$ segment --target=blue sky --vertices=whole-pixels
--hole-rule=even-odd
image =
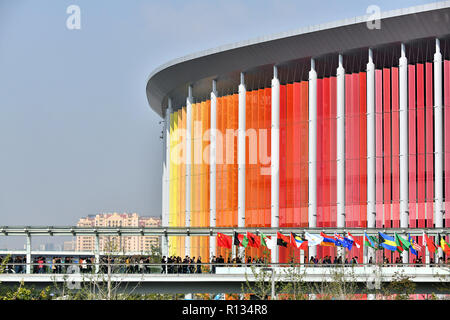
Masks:
[[[310,25],[364,15],[369,5],[378,5],[383,11],[433,2],[429,1],[372,1],[359,0],[277,1],[273,0],[225,1],[198,0],[194,1],[173,1],[39,0],[0,0],[0,225],[74,225],[80,216],[105,212],[136,212],[142,215],[160,215],[161,202],[162,143],[159,138],[162,128],[159,117],[148,106],[145,94],[146,80],[151,71],[168,60],[213,47]],[[81,30],[66,29],[67,8],[72,3],[81,8]]]

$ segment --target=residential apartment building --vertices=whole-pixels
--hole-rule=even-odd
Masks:
[[[89,215],[80,219],[77,224],[78,227],[153,227],[161,225],[161,219],[154,217],[142,217],[135,213],[104,213],[106,214]],[[145,253],[151,251],[152,246],[159,246],[159,236],[101,236],[99,244],[100,246],[100,251],[129,252],[138,252]],[[95,240],[94,236],[77,236],[76,245],[76,251],[93,251],[95,247]]]

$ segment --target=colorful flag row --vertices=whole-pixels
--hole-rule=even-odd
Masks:
[[[329,236],[321,232],[320,236],[307,233],[306,231],[304,237],[294,233],[292,233],[288,236],[282,234],[278,231],[276,239],[267,236],[262,233],[259,236],[249,232],[245,235],[234,232],[233,238],[230,236],[220,233],[217,234],[218,244],[219,247],[231,248],[233,244],[242,247],[250,247],[259,248],[263,246],[267,247],[268,249],[272,249],[277,246],[288,247],[288,245],[301,250],[305,250],[309,247],[319,245],[324,246],[343,247],[351,250],[354,244],[359,249],[361,245],[350,233],[345,237],[335,233],[333,236]]]
[[[396,251],[400,253],[406,250],[417,256],[419,252],[422,248],[409,234],[407,239],[402,237],[395,233],[393,237],[380,232],[379,232],[377,237],[373,235],[368,236],[366,232],[364,235],[364,243],[368,246],[377,250],[384,249],[382,248],[392,251]],[[427,247],[430,252],[435,253],[437,247],[433,241],[424,233],[422,245]],[[450,254],[450,249],[449,244],[445,241],[444,237],[441,237],[438,233],[438,243],[447,256]]]
[[[316,235],[305,232],[304,237],[294,233],[287,236],[277,232],[277,237],[274,239],[261,233],[257,235],[247,231],[246,235],[235,232],[233,237],[220,233],[217,234],[218,246],[231,249],[233,244],[242,247],[253,247],[255,248],[266,247],[271,250],[277,246],[288,247],[288,245],[304,251],[308,247],[319,245],[323,246],[342,247],[351,250],[354,244],[358,249],[362,245],[348,232],[346,237],[336,234],[329,236],[323,233]],[[386,249],[392,251],[396,251],[400,253],[406,250],[417,256],[422,248],[409,234],[407,240],[396,233],[392,236],[379,232],[377,236],[364,233],[364,244],[377,250]],[[424,232],[422,245],[427,247],[430,252],[434,253],[438,247]],[[446,255],[450,255],[450,247],[443,237],[438,234],[438,246],[440,246]]]
[[[235,232],[234,233],[233,237],[220,233],[217,234],[217,243],[219,247],[223,247],[231,249],[233,245],[244,247],[252,247],[259,248],[262,246],[268,247],[272,247],[271,244],[271,238],[267,236],[262,233],[261,232],[259,236],[249,232],[246,233],[246,235]]]

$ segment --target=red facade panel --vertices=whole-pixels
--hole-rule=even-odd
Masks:
[[[301,131],[301,85],[298,81],[293,84],[293,152],[293,191],[294,195],[293,208],[293,222],[295,227],[300,227],[301,223],[301,161],[300,163],[301,155],[301,149],[300,142],[302,138]]]
[[[336,123],[337,109],[336,111],[337,105],[336,94],[337,86],[336,77],[331,77],[330,80],[330,133],[329,137],[330,141],[330,162],[329,166],[330,178],[330,218],[328,227],[337,227],[337,187],[336,189],[337,179],[336,173],[337,169],[337,145],[335,142],[337,135],[337,121]]]
[[[360,172],[359,164],[360,154],[359,155],[360,144],[359,115],[360,117],[359,92],[359,74],[355,72],[352,76],[352,91],[351,95],[353,100],[352,103],[353,112],[351,117],[353,137],[353,141],[350,143],[352,147],[352,170],[353,174],[352,179],[352,204],[353,208],[352,211],[351,227],[357,227],[358,221],[360,217],[360,186],[359,182]]]
[[[409,176],[408,180],[409,184],[409,224],[410,228],[416,227],[417,213],[417,171],[416,167],[417,153],[416,130],[416,88],[415,65],[408,65],[408,139],[409,161]]]
[[[383,159],[384,171],[384,179],[383,183],[384,189],[384,227],[388,228],[392,227],[391,222],[391,203],[392,199],[391,194],[391,157],[392,153],[391,148],[391,110],[390,73],[390,69],[384,67],[383,72],[383,131],[384,143],[383,147],[384,153]]]
[[[279,225],[283,227],[286,226],[286,172],[287,154],[286,150],[287,146],[287,138],[286,136],[287,124],[286,89],[286,85],[280,85],[280,133],[279,131],[280,139],[280,145],[279,160],[280,168],[279,183],[280,187],[279,194]]]
[[[294,226],[293,211],[294,193],[293,176],[294,166],[293,147],[294,143],[293,128],[293,84],[287,84],[286,87],[286,135],[287,133],[286,140],[286,200],[286,225],[291,227]]]
[[[353,171],[353,150],[352,143],[345,143],[345,191],[345,199],[346,203],[345,207],[346,219],[346,226],[351,228],[353,220],[353,191],[352,184],[353,180],[352,178],[354,174]],[[345,74],[345,141],[347,142],[352,141],[353,137],[353,127],[352,123],[353,107],[353,100],[352,96],[353,84],[353,78],[351,74]]]
[[[400,153],[399,126],[399,76],[397,67],[392,67],[392,79],[391,83],[392,97],[392,103],[392,175],[392,227],[396,228],[400,227],[400,177],[400,161],[399,157]]]
[[[433,144],[433,135],[434,131],[433,120],[433,74],[432,76],[433,67],[432,63],[428,62],[425,65],[426,72],[425,81],[425,86],[426,90],[425,94],[426,98],[425,104],[426,140],[426,210],[426,215],[427,227],[433,227],[433,201],[434,197],[433,192],[434,185],[433,184],[433,170],[434,166],[433,151],[434,153]]]
[[[445,201],[445,227],[450,227],[450,61],[445,59],[444,64],[444,128],[444,177],[445,175],[444,185],[445,195],[444,193]]]
[[[425,202],[426,198],[425,179],[425,121],[424,78],[424,64],[416,64],[417,80],[417,106],[416,110],[417,116],[417,200],[418,204],[417,213],[418,218],[417,227],[421,228],[425,228]]]
[[[330,104],[330,78],[324,78],[323,81],[323,132],[322,136],[323,156],[323,164],[322,168],[323,172],[322,178],[323,190],[323,217],[322,226],[326,227],[329,225],[330,217],[330,160],[331,162],[330,155]]]
[[[366,83],[367,81],[366,72],[360,72],[359,77],[359,93],[360,101],[359,103],[360,107],[359,111],[360,133],[360,152],[359,161],[360,175],[359,179],[360,191],[360,215],[358,223],[358,227],[367,227],[367,115],[367,100]]]
[[[267,156],[271,154],[271,88],[266,88],[263,95],[264,99],[263,103],[264,113],[264,128],[268,134],[265,138],[267,142],[262,144],[267,146]],[[264,227],[270,227],[271,223],[271,178],[269,174],[265,174],[263,179],[264,181],[264,195],[265,193],[264,202],[265,213],[264,222]],[[270,158],[265,159],[265,155],[264,158],[263,162],[265,166],[265,171],[270,170]],[[265,151],[261,154],[266,155]]]
[[[383,225],[383,157],[383,107],[382,99],[383,95],[382,76],[382,70],[375,70],[375,119],[376,133],[375,137],[376,145],[376,177],[375,175],[376,183],[376,227],[380,229]]]
[[[309,142],[308,135],[309,129],[309,125],[308,118],[309,120],[308,91],[309,89],[307,81],[301,81],[301,102],[300,106],[301,108],[300,117],[301,135],[302,139],[297,142],[300,143],[300,149],[301,155],[300,159],[301,173],[301,217],[301,221],[300,223],[302,227],[308,227],[308,203],[309,199],[308,194],[308,176]]]
[[[317,129],[317,185],[317,220],[316,222],[318,227],[322,227],[323,217],[323,79],[317,79],[317,122],[318,120]]]
[[[260,142],[263,138],[262,131],[264,127],[264,118],[265,114],[264,105],[265,100],[264,95],[264,89],[257,90],[257,102],[256,104],[258,112],[257,113],[257,126],[256,134],[257,138],[255,143],[256,145],[255,149],[256,157],[257,161],[255,174],[257,178],[257,185],[258,221],[258,226],[262,226],[265,222],[265,196],[264,192],[265,182],[265,178],[263,174],[263,166],[262,161],[264,160],[260,155],[259,148]]]
[[[246,154],[245,161],[246,165],[245,178],[245,202],[246,214],[245,225],[250,226],[252,222],[252,210],[250,198],[252,189],[251,180],[251,166],[249,163],[249,146],[246,149]],[[252,100],[255,92],[249,91],[246,94],[246,128],[248,129],[252,128],[253,125],[252,120],[252,116],[253,102]]]

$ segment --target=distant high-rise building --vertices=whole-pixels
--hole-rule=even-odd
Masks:
[[[117,213],[106,213],[104,214],[90,215],[79,220],[77,224],[78,227],[153,227],[161,225],[161,219],[154,217],[141,217],[136,213],[125,213],[121,214]],[[100,251],[138,252],[146,253],[151,251],[152,246],[159,246],[159,236],[101,236],[99,240]],[[76,245],[76,251],[93,251],[95,247],[95,240],[94,236],[77,236]]]
[[[39,250],[42,251],[53,251],[57,248],[54,243],[47,243],[43,244],[40,244],[39,246]]]
[[[63,250],[66,251],[74,251],[76,248],[76,241],[74,240],[70,241],[65,241],[63,244]]]

